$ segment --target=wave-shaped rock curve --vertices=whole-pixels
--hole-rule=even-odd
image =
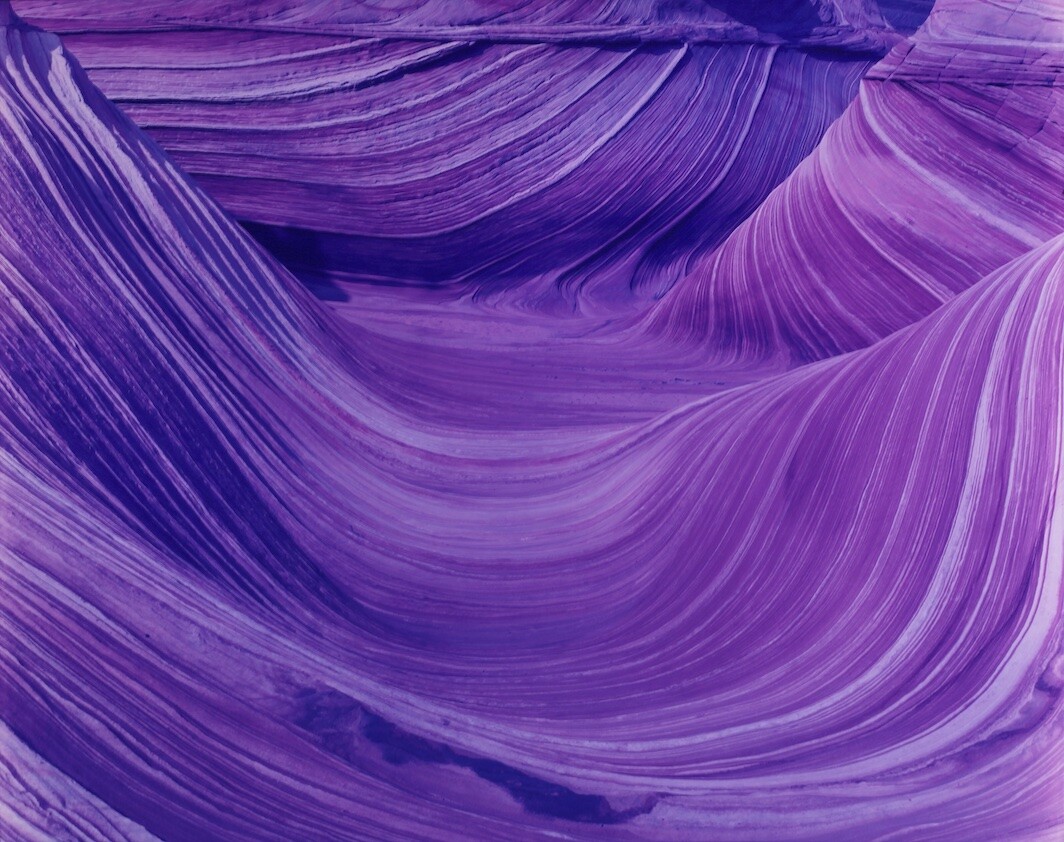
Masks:
[[[557,337],[542,359],[581,355],[571,371],[522,369],[499,349],[550,328],[510,312],[443,306],[414,296],[406,334],[384,310],[363,320],[320,303],[92,84],[58,39],[8,17],[0,44],[0,580],[0,818],[12,839],[979,839],[1049,839],[1062,828],[1064,454],[1064,243],[1058,205],[963,181],[959,158],[917,138],[908,155],[861,156],[870,113],[897,121],[921,100],[927,126],[962,126],[972,171],[1031,178],[1059,158],[1052,86],[927,80],[946,22],[974,4],[945,4],[926,30],[882,64],[821,145],[708,260],[725,266],[684,276],[653,310],[617,330]],[[834,240],[840,254],[856,252],[892,213],[857,189],[843,198],[820,164],[846,155],[850,168],[884,166],[921,214],[928,172],[964,223],[954,246],[922,224],[894,235],[926,256],[918,279],[947,291],[934,300],[915,299],[916,268],[871,269],[863,279],[827,271],[828,255],[791,263],[790,298],[732,296],[765,320],[798,326],[769,334],[737,321],[738,350],[691,326],[729,277],[724,256],[749,247],[752,264],[812,243],[810,231],[785,223],[784,198],[837,222],[845,207],[867,224]],[[819,278],[867,319],[885,309],[866,300],[877,283],[904,305],[852,341],[845,320],[801,323],[806,290]],[[437,340],[439,368],[412,352],[418,331]],[[689,382],[666,390],[684,355],[697,357]],[[926,37],[916,82],[898,82]],[[1045,22],[1046,4],[1015,4]],[[1001,66],[1016,73],[1012,37]]]

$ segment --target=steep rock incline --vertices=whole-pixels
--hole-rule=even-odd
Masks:
[[[717,251],[703,261],[651,318],[655,330],[742,356],[782,355],[800,362],[862,347],[920,318],[997,267],[1064,230],[1064,28],[1064,10],[1057,3],[952,1],[937,7],[924,28],[869,72],[856,99],[814,152]]]

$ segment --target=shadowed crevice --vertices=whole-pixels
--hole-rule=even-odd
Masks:
[[[305,688],[296,694],[297,711],[294,721],[298,727],[313,734],[324,750],[348,762],[357,762],[359,753],[358,737],[378,747],[384,760],[394,766],[415,762],[455,766],[468,769],[482,779],[504,789],[528,812],[577,822],[604,824],[619,824],[651,811],[659,799],[651,794],[638,806],[621,810],[615,809],[605,796],[577,792],[567,787],[536,777],[499,761],[457,751],[446,744],[417,736],[373,712],[354,699],[332,689],[320,690]]]

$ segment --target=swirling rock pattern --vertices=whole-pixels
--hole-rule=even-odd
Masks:
[[[815,151],[727,242],[692,271],[689,282],[654,319],[657,327],[735,349],[737,353],[780,354],[806,361],[862,347],[921,317],[998,266],[1058,233],[1064,208],[1060,179],[1047,175],[1064,171],[1064,104],[1059,93],[1064,81],[1064,11],[1028,3],[1023,9],[943,1],[931,15],[927,27],[869,72],[856,99]],[[853,177],[854,161],[863,162],[861,177]],[[994,32],[992,40],[979,40],[981,31]]]
[[[33,21],[65,33],[63,42],[0,6],[0,583],[0,837],[16,840],[802,839],[1051,840],[1064,831],[1064,212],[1060,82],[1064,13],[1049,0],[941,0],[920,29],[921,3],[665,4],[322,3],[104,4],[103,11],[59,0],[16,4]],[[326,257],[300,273],[342,285],[343,299],[323,303],[229,215],[234,212],[277,250],[318,243]],[[440,136],[410,148],[436,122]]]
[[[350,279],[432,286],[489,297],[519,298],[523,306],[559,312],[615,310],[660,294],[685,273],[692,258],[717,246],[809,152],[853,95],[858,78],[900,37],[873,5],[721,3],[716,6],[644,2],[631,3],[530,3],[510,12],[494,3],[419,3],[373,10],[362,4],[180,4],[113,4],[112,16],[80,3],[21,3],[25,15],[61,32],[95,81],[259,238],[300,273],[334,284]],[[787,142],[778,142],[779,127],[787,126]]]

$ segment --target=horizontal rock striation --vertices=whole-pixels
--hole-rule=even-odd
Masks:
[[[273,252],[310,281],[406,284],[520,302],[523,307],[552,312],[615,312],[659,295],[682,276],[696,257],[716,247],[811,150],[852,97],[859,77],[901,37],[874,4],[625,3],[439,4],[202,4],[114,3],[101,10],[77,2],[18,2],[24,17],[61,32],[94,81]]]

